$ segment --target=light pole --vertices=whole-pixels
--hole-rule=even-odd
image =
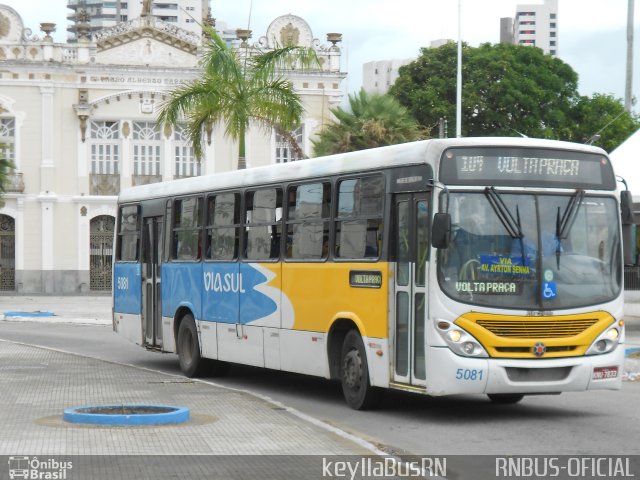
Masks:
[[[627,36],[627,48],[626,71],[625,98],[625,111],[630,112],[632,104],[632,88],[633,66],[633,50],[634,34],[633,30],[634,24],[634,6],[635,0],[628,0]]]
[[[461,0],[458,0],[458,34],[457,57],[457,83],[456,106],[456,137],[461,138],[462,93],[462,50],[461,27]]]

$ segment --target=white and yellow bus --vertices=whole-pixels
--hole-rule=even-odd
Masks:
[[[114,331],[148,349],[176,353],[186,376],[220,373],[231,362],[340,380],[348,405],[355,409],[372,408],[383,389],[390,388],[431,395],[487,394],[493,402],[514,403],[525,395],[620,388],[624,338],[620,194],[610,161],[602,149],[578,144],[521,138],[468,138],[429,140],[265,167],[139,186],[120,193],[114,269]]]

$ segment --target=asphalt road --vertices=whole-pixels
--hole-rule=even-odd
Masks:
[[[322,379],[249,367],[234,366],[226,377],[209,379],[219,384],[259,393],[373,442],[387,452],[426,455],[483,454],[506,455],[599,455],[608,454],[627,455],[640,454],[640,446],[637,441],[640,424],[640,382],[624,382],[622,391],[581,392],[550,396],[528,396],[518,405],[506,406],[493,405],[483,396],[464,396],[433,398],[397,392],[388,392],[380,409],[369,412],[355,412],[344,404],[339,384]],[[177,356],[146,351],[114,334],[110,326],[55,324],[1,321],[0,338],[152,369],[179,375]]]

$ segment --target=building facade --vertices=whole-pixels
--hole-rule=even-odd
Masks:
[[[221,126],[207,130],[204,159],[196,159],[180,127],[159,129],[155,120],[161,103],[170,89],[200,75],[199,60],[206,38],[148,15],[97,31],[91,38],[80,37],[77,42],[56,44],[48,34],[32,36],[16,10],[0,4],[0,144],[14,166],[0,212],[0,293],[78,293],[111,289],[111,257],[117,194],[121,189],[134,185],[237,169],[238,146],[225,137]],[[311,152],[311,139],[329,119],[330,109],[342,101],[340,55],[335,36],[325,45],[315,38],[307,22],[294,15],[277,16],[257,42],[262,50],[271,48],[285,38],[295,38],[297,44],[315,47],[323,66],[316,72],[284,71],[300,95],[306,110],[301,126],[293,132],[307,156]],[[248,168],[295,160],[291,150],[278,134],[252,127],[247,138],[246,158]]]
[[[532,46],[540,48],[547,54],[558,57],[559,48],[558,29],[558,0],[544,0],[544,3],[532,4],[517,4],[515,18],[502,18],[500,24],[500,41],[504,43],[511,43],[524,46]]]
[[[367,62],[363,66],[363,89],[368,93],[385,94],[395,82],[399,75],[399,68],[415,60],[416,59],[392,59],[390,60],[384,60]]]

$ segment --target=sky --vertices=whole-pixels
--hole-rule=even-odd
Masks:
[[[253,32],[253,41],[265,34],[270,23],[280,15],[293,14],[302,17],[311,27],[314,37],[326,44],[326,33],[338,32],[343,34],[343,41],[340,45],[343,51],[342,70],[349,73],[344,87],[349,92],[357,91],[362,83],[362,65],[369,61],[418,57],[420,47],[428,46],[432,40],[445,38],[458,40],[458,4],[460,4],[462,39],[473,47],[485,42],[498,43],[501,17],[513,17],[518,4],[542,3],[542,0],[327,0],[321,2],[308,0],[211,0],[212,16],[232,28],[249,27]],[[558,56],[579,74],[579,90],[582,95],[605,93],[623,99],[625,89],[627,0],[558,0]],[[66,0],[0,0],[4,4],[11,6],[22,16],[25,26],[39,34],[39,22],[53,22],[59,25],[53,39],[60,42],[65,41],[67,20]],[[633,95],[640,97],[640,4],[636,3]],[[633,110],[640,112],[640,100]]]

